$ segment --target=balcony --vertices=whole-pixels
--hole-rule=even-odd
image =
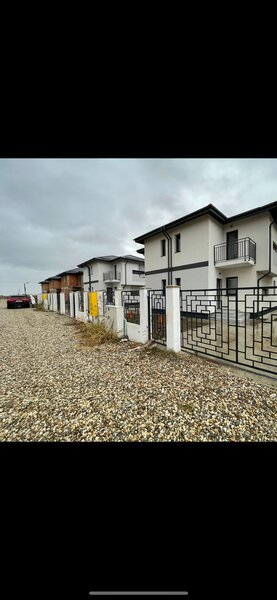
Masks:
[[[121,280],[121,273],[119,272],[110,271],[110,272],[103,273],[103,279],[105,283],[119,283]]]
[[[248,266],[256,264],[256,243],[252,239],[247,237],[248,238],[243,238],[230,243],[229,244],[225,243],[214,246],[214,265],[217,267],[227,268],[237,266]]]

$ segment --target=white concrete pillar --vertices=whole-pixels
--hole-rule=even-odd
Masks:
[[[102,320],[104,315],[104,293],[103,291],[99,291],[97,292],[98,298],[98,310],[99,312],[98,319]]]
[[[48,310],[49,300],[49,294],[46,294],[46,298],[47,299],[43,300],[43,308],[44,310]]]
[[[52,310],[56,312],[57,312],[57,293],[53,293],[53,299]]]
[[[145,343],[147,342],[149,338],[148,323],[148,290],[144,288],[140,290],[139,294],[140,302],[140,333],[141,343]]]
[[[176,352],[179,352],[181,349],[181,331],[180,308],[180,286],[166,286],[166,322],[167,344],[167,348]]]
[[[69,293],[70,307],[70,315],[73,319],[74,317],[74,293],[72,292]]]
[[[77,319],[78,316],[79,309],[78,302],[78,292],[74,292],[73,295],[73,299],[75,306],[75,315]]]
[[[123,307],[121,306],[108,305],[106,309],[105,318],[105,323],[109,330],[111,328],[117,335],[119,337],[123,337],[124,335],[123,311]]]
[[[61,314],[65,314],[65,294],[61,292],[60,295],[60,312]]]
[[[122,306],[122,294],[121,290],[116,290],[114,291],[115,301],[115,306]]]
[[[89,314],[88,297],[88,293],[90,292],[84,292],[84,312],[86,316],[87,320],[89,320]]]

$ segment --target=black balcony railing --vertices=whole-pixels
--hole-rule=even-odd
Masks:
[[[237,259],[243,259],[248,262],[251,258],[256,263],[256,244],[251,238],[247,237],[228,243],[230,244],[225,243],[214,246],[214,264],[219,262]]]
[[[121,281],[121,273],[119,272],[109,271],[111,272],[107,272],[103,273],[103,280],[106,281]]]

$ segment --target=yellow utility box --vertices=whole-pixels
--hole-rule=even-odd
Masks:
[[[89,295],[89,312],[90,316],[96,317],[99,315],[98,302],[98,296],[97,292],[90,292]]]

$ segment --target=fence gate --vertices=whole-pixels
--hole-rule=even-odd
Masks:
[[[262,371],[277,374],[277,297],[275,288],[267,286],[262,288],[249,288],[186,290],[180,290],[181,346],[183,350],[191,350]]]
[[[65,314],[69,316],[70,316],[70,300],[69,293],[65,293],[64,295],[65,307]]]
[[[161,344],[166,345],[166,299],[165,294],[163,290],[148,290],[148,323],[149,339],[152,339]]]

